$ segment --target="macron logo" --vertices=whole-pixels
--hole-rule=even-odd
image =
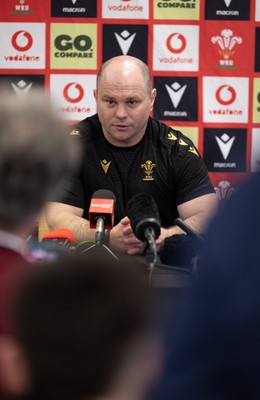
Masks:
[[[29,92],[31,88],[33,83],[31,83],[27,85],[25,81],[23,80],[22,80],[15,84],[12,82],[11,81],[11,85],[13,89],[17,96],[22,97],[26,97]]]
[[[227,8],[228,8],[232,0],[224,0],[225,3]]]
[[[165,85],[167,91],[174,107],[175,108],[177,108],[184,93],[187,87],[187,85],[184,85],[182,88],[181,85],[179,83],[175,82],[170,86],[169,85]]]
[[[215,137],[220,150],[223,156],[224,160],[226,160],[230,152],[235,139],[235,137],[234,135],[231,139],[228,134],[224,133],[220,138],[216,136]]]
[[[126,29],[119,34],[118,33],[114,33],[115,35],[120,48],[123,54],[123,55],[127,55],[129,50],[136,35],[136,33],[135,33],[131,35],[130,34]]]

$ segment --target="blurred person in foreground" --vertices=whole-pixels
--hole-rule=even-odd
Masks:
[[[52,111],[47,97],[39,89],[26,98],[21,98],[8,94],[2,85],[0,91],[1,96],[0,101],[0,180],[1,184],[0,197],[0,335],[8,333],[6,322],[6,304],[12,283],[23,268],[24,260],[29,259],[27,239],[35,225],[39,213],[44,204],[55,192],[60,190],[63,180],[74,164],[77,152],[76,147],[69,142],[63,125]],[[0,391],[3,382],[0,375]]]
[[[10,308],[12,317],[9,322],[14,331],[13,340],[9,340],[8,353],[16,352],[16,359],[11,359],[5,369],[6,381],[18,383],[17,393],[20,386],[30,399],[63,400],[82,400],[86,399],[97,400],[142,400],[147,390],[158,374],[160,355],[158,338],[150,319],[151,294],[146,277],[131,259],[117,260],[100,247],[91,252],[83,254],[78,253],[46,265],[40,263],[38,268],[27,271],[17,285],[14,299]],[[0,346],[0,354],[5,352]]]
[[[259,257],[260,230],[260,174],[258,173],[240,187],[238,191],[229,201],[211,225],[206,236],[205,247],[201,254],[202,258],[199,272],[198,281],[194,286],[179,313],[180,315],[169,320],[166,332],[166,344],[167,358],[159,385],[153,392],[149,398],[155,400],[205,400],[241,399],[252,400],[260,398],[260,387],[259,383],[260,367],[260,265]]]
[[[77,241],[94,240],[95,230],[89,227],[88,215],[92,194],[101,188],[112,191],[116,196],[115,222],[108,239],[109,246],[115,251],[132,255],[142,253],[143,243],[134,236],[129,219],[126,215],[126,207],[129,200],[140,192],[149,193],[154,199],[157,205],[161,221],[161,233],[156,243],[159,247],[164,238],[183,231],[175,225],[175,218],[180,217],[198,232],[203,233],[217,208],[218,202],[205,165],[193,143],[188,137],[150,116],[156,97],[156,89],[152,87],[151,77],[147,65],[137,58],[121,55],[110,59],[103,64],[97,76],[97,86],[94,93],[98,113],[89,117],[71,127],[72,139],[79,141],[82,151],[80,166],[72,176],[62,196],[54,198],[46,210],[47,222],[52,230],[65,226],[72,231]]]

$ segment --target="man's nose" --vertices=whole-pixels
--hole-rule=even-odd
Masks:
[[[124,104],[117,104],[116,112],[116,116],[119,118],[126,118],[127,116],[127,112],[126,105]]]

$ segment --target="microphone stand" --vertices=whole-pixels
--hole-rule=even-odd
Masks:
[[[106,244],[104,243],[105,239],[105,234],[104,230],[100,230],[100,226],[98,226],[96,231],[95,234],[95,243],[83,250],[82,253],[90,250],[94,248],[99,247],[103,248],[111,255],[116,259],[119,260],[118,258]]]
[[[153,229],[148,227],[145,231],[145,236],[146,240],[143,252],[146,256],[146,261],[148,265],[148,268],[150,272],[149,277],[149,281],[151,281],[152,276],[155,264],[156,264],[157,260],[157,247],[155,243]]]

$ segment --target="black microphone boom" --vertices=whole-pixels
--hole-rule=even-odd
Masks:
[[[180,218],[176,218],[175,220],[175,224],[179,227],[189,236],[197,241],[197,242],[202,243],[204,242],[204,238],[196,231],[187,224]]]

